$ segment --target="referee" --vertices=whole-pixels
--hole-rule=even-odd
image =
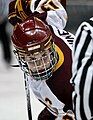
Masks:
[[[71,82],[74,87],[73,98],[73,106],[75,114],[76,120],[93,120],[93,16],[91,19],[85,22],[81,23],[81,24],[78,29],[75,36],[75,40],[73,48],[73,53],[72,58],[73,56],[72,73],[72,77],[70,82]]]

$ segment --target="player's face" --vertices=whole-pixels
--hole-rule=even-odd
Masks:
[[[49,55],[49,51],[45,52],[38,53],[40,52],[35,53],[32,57],[31,54],[29,57],[29,54],[26,58],[26,60],[28,64],[30,70],[34,72],[36,72],[38,68],[38,71],[43,71],[44,67],[46,67],[46,69],[49,68],[50,64],[50,59],[48,55]]]
[[[32,54],[27,55],[25,59],[28,64],[28,65],[31,70],[31,71],[36,72],[38,68],[38,71],[43,71],[43,69],[47,69],[51,66],[53,65],[51,64],[54,64],[56,59],[55,56],[56,53],[54,49],[52,47],[48,49],[41,52],[37,52],[32,55]]]
[[[47,79],[50,75],[51,73],[52,75],[54,65],[57,63],[57,53],[56,53],[54,48],[53,47],[52,45],[51,47],[46,50],[46,48],[44,51],[40,52],[35,52],[33,55],[31,54],[30,53],[25,56],[25,61],[27,62],[29,70],[30,70],[31,74],[35,74],[33,75],[36,76],[36,79],[40,77],[41,77],[42,81],[43,79]]]
[[[52,75],[56,64],[58,59],[58,56],[55,50],[55,46],[53,42],[52,44],[50,44],[41,51],[35,49],[35,50],[34,52],[30,51],[26,53],[18,52],[18,55],[20,59],[23,63],[27,63],[28,69],[28,73],[36,80],[48,80]]]

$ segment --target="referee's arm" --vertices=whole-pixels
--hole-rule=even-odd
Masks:
[[[75,114],[77,120],[92,120],[93,118],[93,102],[92,104],[93,98],[93,66],[93,21],[89,20],[90,21],[84,22],[79,26],[79,27],[77,31],[75,36],[75,40],[73,46],[73,56],[72,72],[72,76],[71,83],[74,85],[73,104],[74,107],[73,107]]]

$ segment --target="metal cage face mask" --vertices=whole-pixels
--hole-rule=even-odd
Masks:
[[[36,52],[33,54],[30,53],[26,54],[25,52],[25,54],[18,51],[16,53],[17,58],[21,64],[21,69],[26,73],[29,75],[31,75],[34,79],[38,81],[39,80],[47,80],[52,76],[55,66],[57,62],[58,58],[57,52],[55,50],[55,46],[53,42],[52,45],[43,51],[37,52]]]
[[[57,54],[54,47],[54,44],[52,44],[51,47],[48,48],[43,51],[37,52],[33,53],[35,54],[30,54],[30,53],[25,55],[25,60],[28,66],[29,72],[32,77],[36,80],[47,80],[52,76],[55,65],[57,62]]]

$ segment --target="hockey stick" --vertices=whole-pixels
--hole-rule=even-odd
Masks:
[[[26,75],[26,73],[24,73],[25,86],[26,93],[27,103],[28,116],[28,119],[31,120],[32,120],[31,107],[30,94],[29,86],[28,79]]]
[[[32,120],[31,107],[30,94],[29,85],[27,76],[25,72],[24,71],[24,76],[25,88],[26,93],[27,105],[28,116],[28,120]],[[11,67],[21,67],[18,65],[11,65]]]
[[[32,120],[31,106],[30,96],[30,92],[29,87],[28,78],[26,72],[24,71],[24,67],[27,67],[24,65],[22,65],[20,58],[17,54],[17,52],[15,50],[13,51],[16,56],[16,57],[18,61],[19,65],[10,65],[13,67],[21,67],[21,69],[22,69],[24,73],[24,77],[25,87],[26,95],[27,105],[28,119],[28,120]]]

